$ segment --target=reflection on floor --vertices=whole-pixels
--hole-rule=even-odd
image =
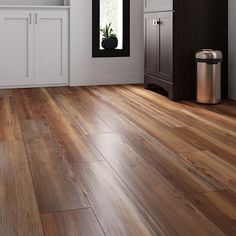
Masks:
[[[103,86],[95,87],[0,90],[0,206],[1,212],[0,235],[54,235],[78,235],[82,236],[117,235],[214,235],[236,235],[236,103],[228,100],[217,106],[201,106],[191,102],[175,103],[160,95],[143,89],[139,86]]]

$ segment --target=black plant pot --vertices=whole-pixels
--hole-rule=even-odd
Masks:
[[[102,43],[102,47],[105,49],[113,49],[117,48],[118,44],[118,39],[115,37],[112,37],[108,38],[103,38]]]

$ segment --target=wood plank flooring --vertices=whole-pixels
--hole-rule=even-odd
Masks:
[[[220,105],[212,106],[199,105],[193,102],[185,102],[175,103],[160,95],[143,89],[141,86],[128,85],[124,86],[103,86],[68,88],[48,88],[0,90],[0,236],[89,236],[112,235],[116,236],[181,235],[236,235],[236,102],[225,100]]]

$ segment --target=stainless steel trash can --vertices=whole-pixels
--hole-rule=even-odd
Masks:
[[[197,71],[197,102],[199,103],[210,104],[216,104],[220,103],[221,99],[221,65],[223,58],[222,52],[220,51],[216,51],[209,49],[204,49],[196,53]]]

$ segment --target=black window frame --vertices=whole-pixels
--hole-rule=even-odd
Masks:
[[[92,57],[96,58],[97,57],[130,57],[130,0],[123,0],[123,49],[110,49],[108,50],[100,49],[100,0],[92,0]]]

